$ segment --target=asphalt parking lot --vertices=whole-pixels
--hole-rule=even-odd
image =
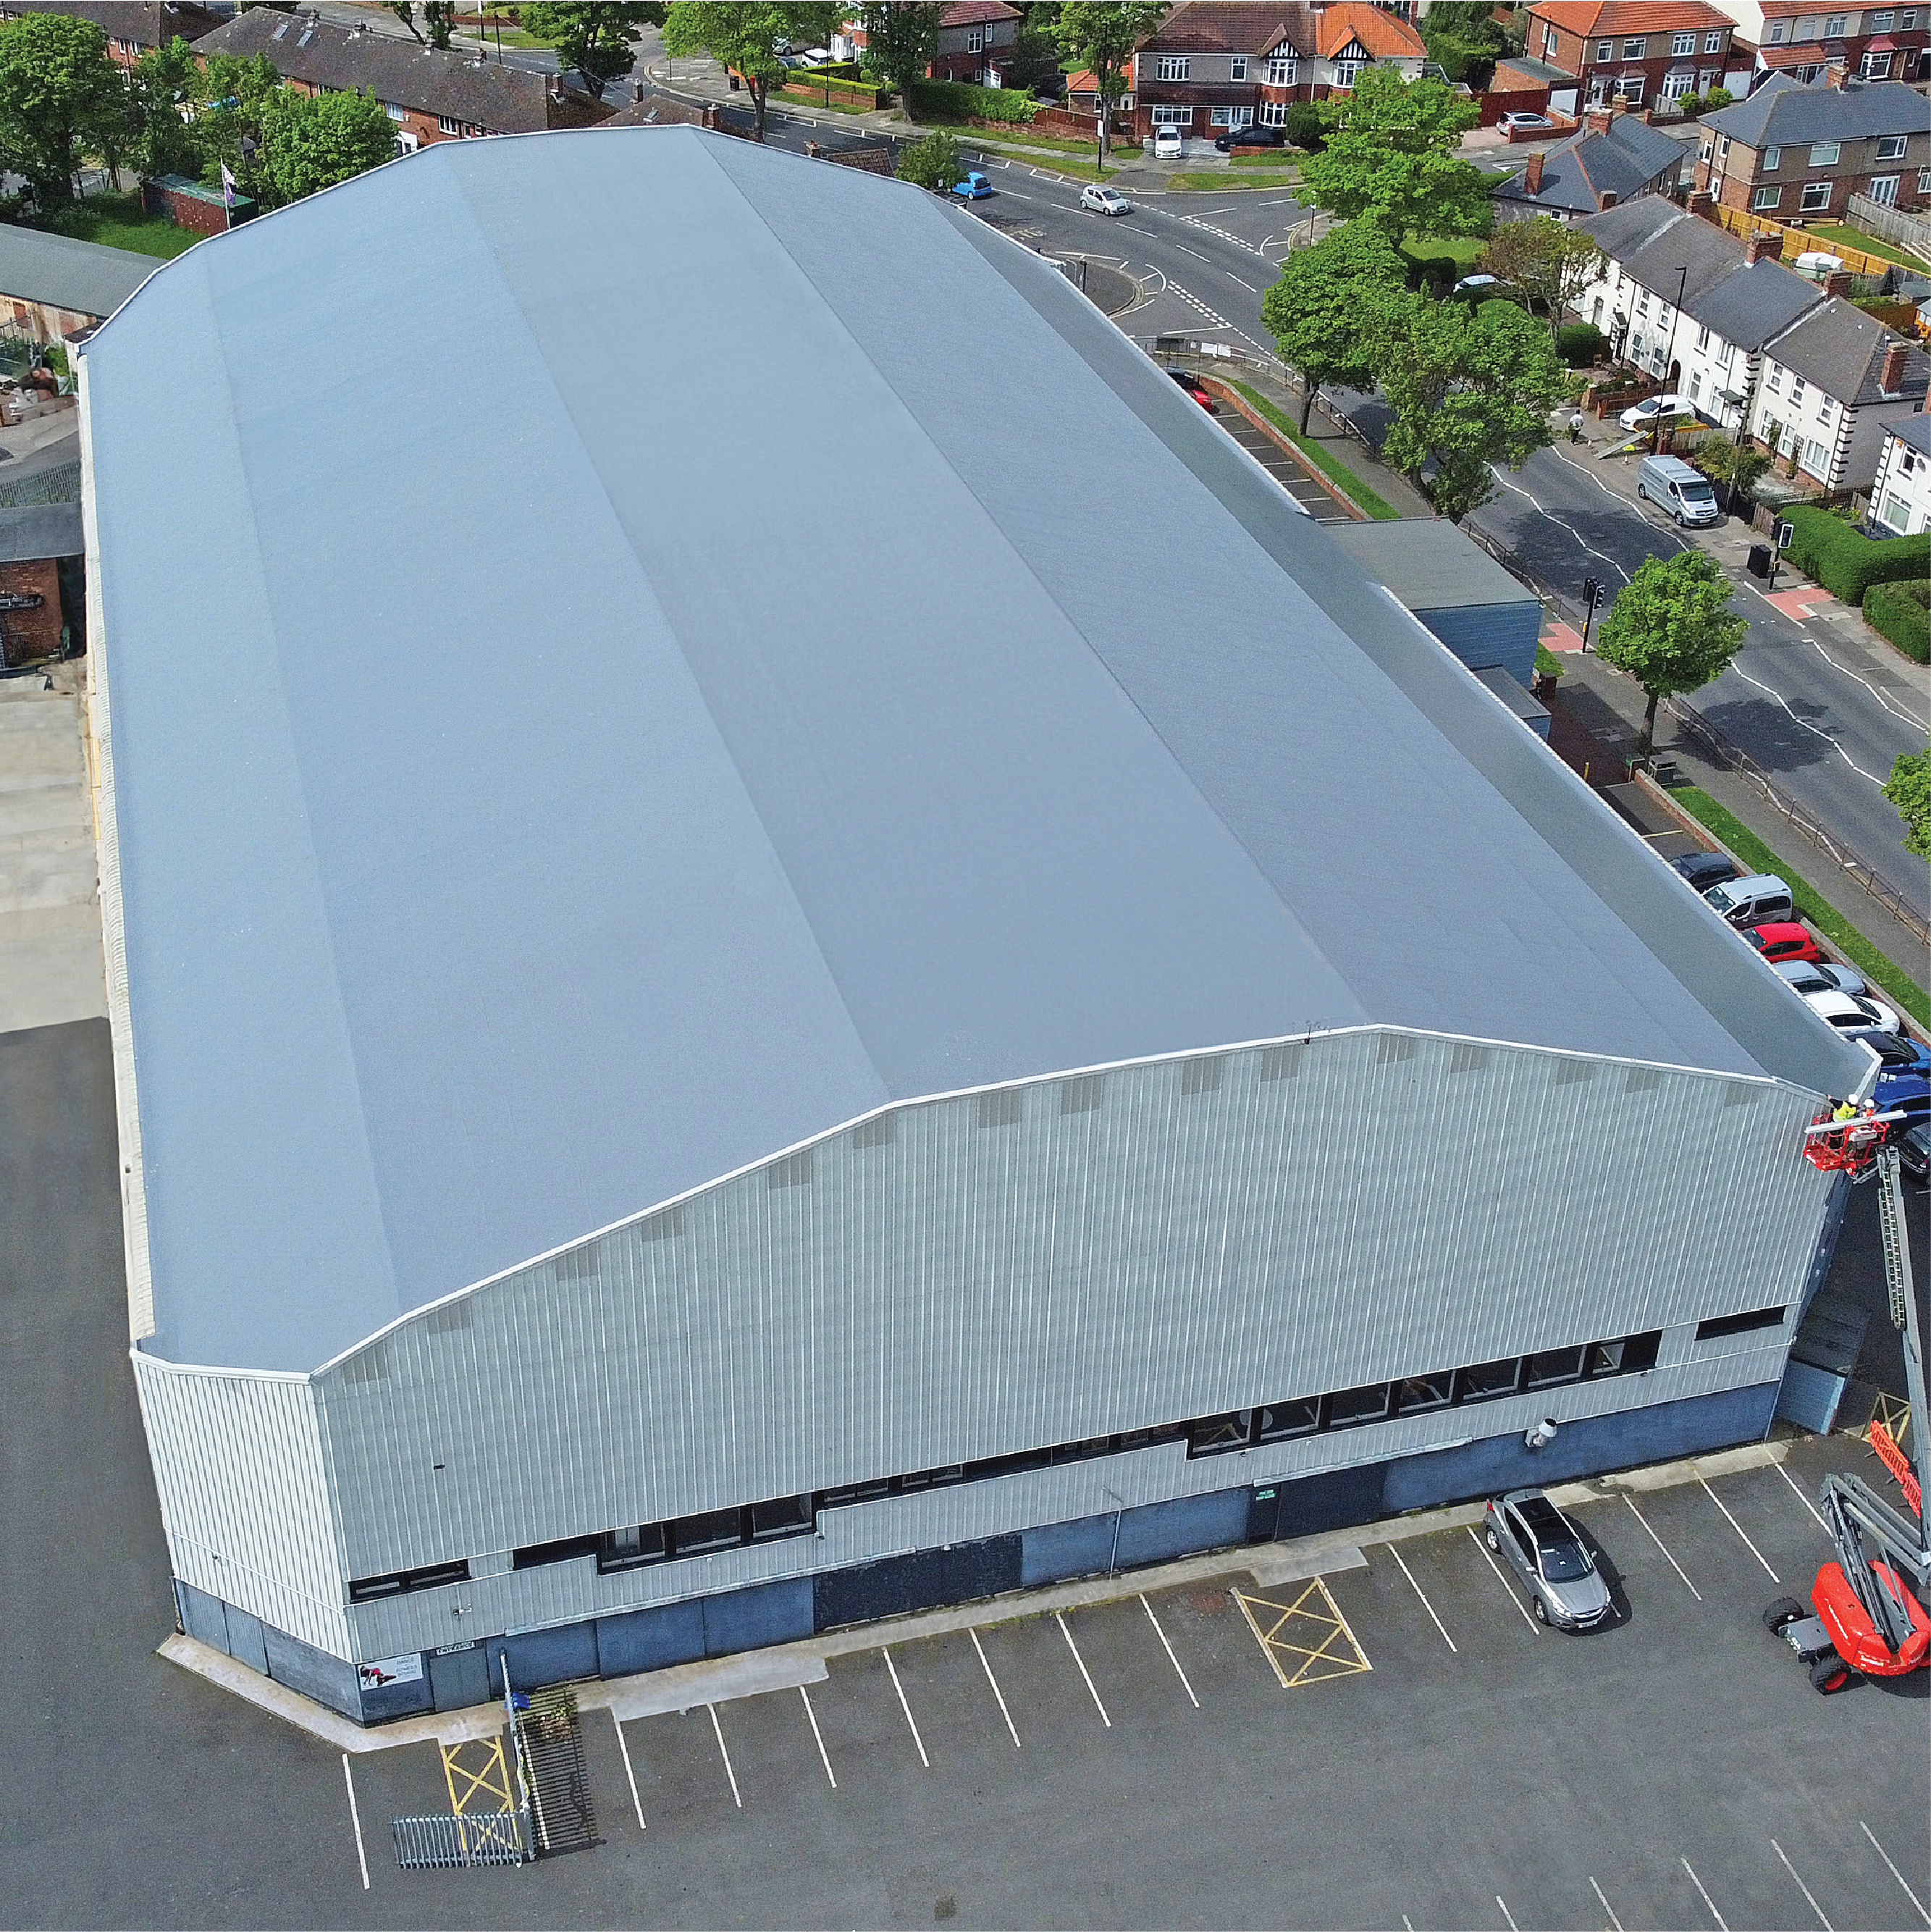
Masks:
[[[512,1870],[400,1871],[390,1847],[391,1819],[448,1812],[451,1794],[433,1744],[343,1755],[152,1654],[169,1629],[165,1562],[125,1358],[105,1035],[98,1021],[0,1040],[1,1482],[10,1540],[0,1591],[10,1695],[0,1703],[7,1922],[60,1925],[1198,1925],[1690,1928],[1931,1927],[1927,1676],[1822,1698],[1757,1618],[1771,1598],[1802,1594],[1828,1546],[1806,1499],[1826,1466],[1876,1467],[1848,1438],[1794,1442],[1787,1463],[1591,1501],[1576,1512],[1614,1573],[1622,1612],[1612,1628],[1581,1638],[1541,1630],[1465,1527],[1366,1547],[1320,1578],[1260,1586],[1237,1567],[1168,1589],[1127,1580],[1116,1600],[880,1646],[889,1629],[859,1633],[820,1682],[617,1724],[589,1710],[583,1728],[601,1840],[592,1850]]]

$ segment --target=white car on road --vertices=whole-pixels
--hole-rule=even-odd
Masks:
[[[1618,419],[1624,429],[1631,431],[1648,430],[1663,419],[1696,415],[1695,405],[1685,396],[1672,392],[1650,398],[1622,412]]]
[[[1813,1011],[1840,1030],[1855,1031],[1874,1028],[1896,1034],[1901,1025],[1897,1012],[1883,1003],[1870,998],[1836,992],[1822,992],[1802,995]]]
[[[1083,210],[1108,216],[1123,215],[1132,212],[1132,203],[1112,187],[1097,184],[1084,187],[1079,198],[1079,206]]]

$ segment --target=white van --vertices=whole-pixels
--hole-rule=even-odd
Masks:
[[[1732,880],[1710,887],[1703,896],[1708,904],[1732,925],[1741,927],[1792,920],[1795,916],[1792,896],[1788,884],[1774,875],[1757,874]]]
[[[1646,458],[1639,468],[1637,494],[1655,503],[1681,526],[1709,525],[1722,520],[1711,482],[1687,462],[1674,456],[1654,455]]]

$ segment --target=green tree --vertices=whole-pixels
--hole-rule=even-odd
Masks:
[[[898,178],[942,193],[949,190],[967,172],[961,158],[955,140],[949,132],[936,130],[901,150],[895,167]]]
[[[393,157],[394,131],[382,104],[369,94],[340,91],[312,97],[286,88],[270,102],[264,117],[261,168],[277,202],[286,203],[348,179]]]
[[[1726,512],[1737,494],[1749,495],[1771,464],[1769,456],[1759,449],[1740,446],[1721,438],[1705,440],[1693,453],[1695,464],[1703,473],[1723,486]]]
[[[1884,794],[1897,808],[1906,824],[1905,849],[1920,857],[1931,860],[1931,746],[1924,752],[1899,754],[1894,761],[1890,778],[1883,788]]]
[[[1491,220],[1489,185],[1483,173],[1454,154],[1462,134],[1477,124],[1478,109],[1444,83],[1426,78],[1406,82],[1393,68],[1377,64],[1361,72],[1351,92],[1323,103],[1321,113],[1328,134],[1324,150],[1303,164],[1298,195],[1303,202],[1347,220],[1372,219],[1396,244],[1412,231],[1451,236],[1483,233]]]
[[[1453,82],[1466,80],[1473,88],[1486,88],[1492,76],[1495,61],[1507,50],[1507,37],[1486,0],[1435,0],[1417,27],[1430,55]]]
[[[1405,275],[1402,258],[1378,227],[1357,221],[1336,229],[1318,244],[1292,250],[1283,260],[1277,280],[1264,294],[1262,320],[1274,338],[1283,362],[1303,380],[1300,430],[1306,434],[1316,392],[1331,383],[1360,389],[1372,386],[1375,378],[1374,332],[1367,320],[1374,296],[1403,290]]]
[[[243,57],[217,53],[208,57],[194,92],[195,112],[190,129],[204,184],[218,188],[223,164],[233,173],[241,190],[264,208],[278,206],[282,199],[264,172],[265,122],[288,90],[266,56]]]
[[[1288,143],[1309,152],[1317,152],[1323,144],[1323,123],[1319,108],[1312,102],[1291,103],[1286,109],[1282,126]]]
[[[61,206],[75,197],[76,173],[83,152],[100,152],[116,158],[130,141],[128,92],[122,74],[107,57],[106,35],[98,26],[65,14],[34,13],[0,21],[0,154],[31,183],[42,206]]]
[[[769,88],[781,84],[787,72],[781,52],[793,45],[820,45],[835,32],[844,9],[837,4],[730,4],[730,0],[671,0],[663,21],[665,52],[674,58],[706,53],[740,76],[751,94],[755,118],[754,139],[764,140]]]
[[[1498,226],[1477,265],[1483,272],[1495,274],[1527,302],[1539,301],[1545,304],[1552,332],[1559,326],[1561,315],[1600,274],[1606,259],[1589,234],[1548,216],[1540,215],[1528,220],[1506,221]]]
[[[1054,31],[1062,48],[1093,74],[1099,98],[1099,154],[1102,166],[1108,152],[1109,116],[1126,91],[1126,76],[1136,44],[1156,28],[1169,9],[1164,0],[1123,0],[1123,4],[1105,4],[1105,0],[1063,0]]]
[[[860,23],[867,37],[866,64],[877,76],[898,91],[901,104],[910,112],[912,84],[925,78],[937,52],[941,5],[929,4],[880,4],[863,5],[859,10]]]
[[[1637,680],[1648,700],[1637,748],[1639,755],[1650,750],[1660,698],[1702,688],[1728,668],[1747,629],[1747,619],[1729,608],[1732,589],[1715,560],[1700,550],[1690,550],[1665,558],[1652,556],[1642,561],[1632,581],[1619,592],[1599,633],[1598,650],[1603,661]]]
[[[389,0],[389,8],[418,42],[442,51],[450,48],[456,8],[455,0],[423,0],[421,10],[427,36],[415,25],[415,8],[410,0]]]
[[[194,177],[200,172],[200,152],[190,118],[201,100],[202,74],[189,42],[178,35],[166,44],[150,50],[139,56],[128,84],[129,102],[136,134],[130,159],[144,180],[170,173]]]
[[[578,71],[595,92],[607,82],[630,72],[634,64],[637,29],[642,25],[663,26],[667,8],[643,0],[597,0],[597,4],[579,4],[577,0],[532,0],[521,8],[518,18],[524,30],[554,46],[563,68]]]
[[[1550,440],[1549,415],[1567,396],[1566,376],[1546,329],[1514,303],[1493,300],[1473,313],[1463,302],[1441,302],[1402,289],[1369,298],[1364,320],[1379,388],[1396,418],[1382,450],[1384,460],[1425,488],[1439,514],[1456,522],[1495,492],[1492,464],[1518,465]]]

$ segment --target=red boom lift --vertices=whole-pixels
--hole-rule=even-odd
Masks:
[[[1763,1612],[1765,1626],[1789,1643],[1808,1669],[1813,1687],[1825,1694],[1843,1689],[1855,1675],[1899,1676],[1931,1662],[1931,1548],[1923,1514],[1923,1490],[1931,1480],[1931,1411],[1927,1411],[1922,1354],[1896,1148],[1888,1144],[1889,1118],[1867,1114],[1852,1122],[1814,1124],[1807,1138],[1806,1155],[1822,1168],[1877,1173],[1880,1224],[1891,1317],[1902,1338],[1909,1406],[1910,1462],[1888,1436],[1873,1442],[1897,1476],[1914,1516],[1897,1509],[1857,1476],[1831,1474],[1820,1486],[1819,1508],[1838,1554],[1819,1571],[1811,1594],[1813,1615],[1793,1598],[1780,1598]],[[1854,1147],[1852,1137],[1858,1127],[1877,1131]]]

